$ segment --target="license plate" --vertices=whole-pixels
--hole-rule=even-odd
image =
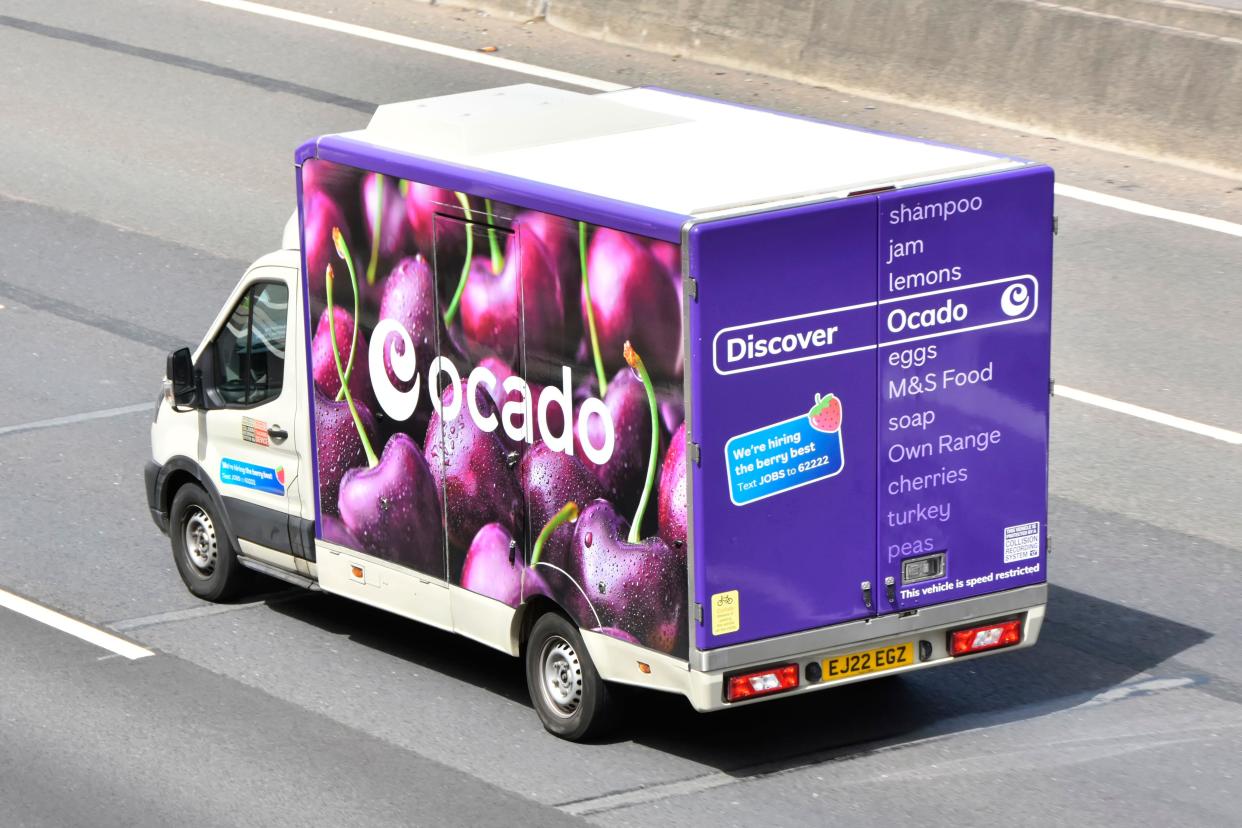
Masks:
[[[913,642],[908,642],[824,659],[822,663],[823,679],[827,681],[884,671],[913,664]]]

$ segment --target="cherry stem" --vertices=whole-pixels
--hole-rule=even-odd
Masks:
[[[651,446],[649,460],[644,488],[629,533],[628,542],[638,544],[641,540],[641,527],[654,487],[660,446],[658,405],[650,376],[641,358],[627,339],[624,345],[623,352],[626,362],[637,374],[645,390],[650,411],[651,429]]]
[[[367,284],[371,286],[375,285],[375,276],[378,263],[380,240],[383,218],[384,175],[376,174],[375,178],[376,200],[376,211],[373,219],[371,256],[366,275]]]
[[[470,223],[474,220],[469,205],[468,199],[462,192],[456,192],[455,194],[462,208],[467,223],[465,227],[466,235],[466,243],[465,258],[458,284],[443,318],[446,326],[451,325],[458,310],[459,304],[465,288],[471,266],[473,253],[473,229]]]
[[[358,283],[350,251],[339,228],[334,227],[332,231],[332,237],[336,251],[339,257],[345,261],[349,274],[354,297],[354,308],[350,350],[342,382],[342,388],[335,397],[336,401],[341,401],[344,397],[344,390],[352,374],[356,349],[359,320],[359,296]],[[333,322],[332,333],[332,340],[335,347],[335,327]]]
[[[578,224],[579,234],[579,254],[582,279],[582,287],[587,323],[599,388],[599,393],[601,397],[607,392],[607,382],[601,353],[591,300],[588,275],[587,234],[587,224],[579,220]]]
[[[341,383],[341,387],[368,461],[368,467],[373,468],[378,465],[378,461],[347,386],[335,333],[335,322],[333,296],[334,273],[330,263],[326,271],[326,288],[327,308],[331,330],[331,345],[335,363]]]
[[[498,275],[504,270],[504,257],[497,238],[492,207],[490,199],[485,199],[484,204],[487,217],[489,245],[490,249],[492,275]]]
[[[539,563],[545,544],[554,532],[562,525],[567,522],[575,522],[579,516],[579,509],[576,503],[570,501],[548,521],[539,534],[533,548],[530,566],[533,567]]]

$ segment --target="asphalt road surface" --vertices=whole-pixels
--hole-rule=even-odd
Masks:
[[[639,696],[622,731],[606,744],[572,745],[545,735],[527,699],[519,663],[482,646],[339,599],[281,588],[228,607],[205,605],[187,594],[146,508],[141,475],[166,350],[198,340],[247,263],[276,246],[293,204],[292,150],[309,136],[363,126],[375,103],[533,80],[505,69],[189,0],[2,0],[0,15],[0,587],[138,641],[155,655],[133,661],[0,608],[0,825],[396,824],[807,825],[1236,825],[1242,822],[1242,626],[1236,597],[1242,575],[1242,446],[1069,399],[1053,400],[1051,603],[1042,641],[1032,650],[704,717],[673,696]],[[1242,431],[1242,237],[1074,199],[1059,198],[1053,364],[1058,383],[1221,428]],[[1036,158],[1054,164],[1062,183],[1207,217],[1242,222],[1242,185],[1173,167],[819,89],[579,40],[537,24],[501,23],[470,11],[381,0],[366,4],[284,0],[286,5],[467,49],[496,44],[500,56],[620,83],[649,83]]]

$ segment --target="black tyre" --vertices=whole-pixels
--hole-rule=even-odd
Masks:
[[[555,611],[541,616],[534,625],[527,642],[525,660],[527,684],[533,704],[546,730],[555,735],[571,741],[581,741],[601,736],[615,725],[617,713],[616,699],[609,687],[600,677],[584,645],[577,627]]]
[[[244,586],[246,571],[239,563],[213,503],[205,491],[197,485],[187,483],[179,488],[171,505],[169,534],[175,563],[181,578],[192,594],[205,600],[215,602],[223,601],[235,595]]]

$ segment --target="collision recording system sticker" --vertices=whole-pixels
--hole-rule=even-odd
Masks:
[[[733,633],[740,630],[740,605],[738,589],[712,595],[710,603],[712,635],[717,636]]]
[[[229,458],[222,458],[220,466],[220,483],[228,484],[263,492],[280,495],[285,494],[285,472],[282,466],[274,468],[260,466]]]
[[[843,415],[841,398],[832,394],[820,395],[816,393],[814,403],[807,413],[730,438],[725,445],[726,464],[731,499],[734,505],[744,505],[839,474],[844,467],[841,427]]]
[[[1004,528],[1004,537],[1003,558],[1005,564],[1038,557],[1040,549],[1040,523],[1039,521]]]
[[[241,433],[243,441],[252,443],[262,446],[270,446],[269,426],[266,422],[247,417],[243,417],[241,421]]]

